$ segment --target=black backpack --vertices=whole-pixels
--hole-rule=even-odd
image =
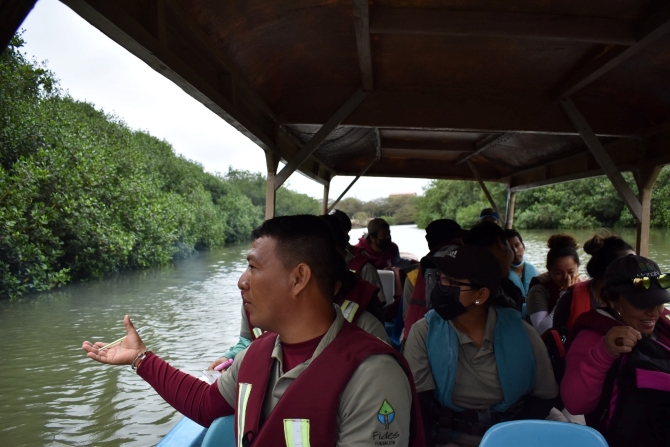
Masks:
[[[600,416],[601,428],[606,426],[603,433],[611,447],[666,447],[670,445],[670,349],[648,337],[642,337],[632,352],[622,356],[613,365],[604,383],[602,396],[596,414]],[[612,402],[613,391],[615,383],[617,388],[616,400]],[[609,410],[614,402],[614,410],[611,415]]]

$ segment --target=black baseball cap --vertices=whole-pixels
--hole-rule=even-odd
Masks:
[[[467,279],[479,286],[488,288],[492,296],[498,295],[499,290],[502,277],[501,268],[497,259],[488,249],[477,246],[464,246],[460,247],[456,247],[442,257],[427,257],[426,261],[432,263],[437,270],[448,276],[458,279]]]
[[[670,292],[662,287],[659,283],[657,278],[662,275],[660,268],[655,262],[645,257],[629,254],[613,261],[607,268],[605,275],[605,287],[608,292],[621,294],[627,299],[630,304],[639,309],[646,309],[670,302]],[[652,278],[648,284],[648,288],[636,286],[634,282],[635,278],[646,278]]]
[[[450,241],[456,239],[462,238],[466,232],[461,227],[456,221],[449,219],[438,219],[431,222],[426,228],[426,239],[429,241],[439,242],[444,241]]]

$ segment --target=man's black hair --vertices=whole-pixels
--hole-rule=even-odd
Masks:
[[[524,247],[525,245],[523,242],[522,236],[520,234],[516,229],[505,229],[504,231],[506,239],[510,239],[514,237],[517,237]]]
[[[464,245],[474,245],[484,247],[491,247],[499,241],[506,241],[507,239],[505,232],[500,226],[493,222],[489,221],[485,221],[479,223],[472,227],[464,239]]]
[[[338,218],[340,222],[341,226],[345,233],[349,233],[351,231],[352,227],[351,219],[349,217],[346,213],[338,209],[334,209],[330,214]]]
[[[334,240],[337,247],[345,251],[348,245],[348,240],[345,233],[342,228],[340,220],[338,217],[332,214],[327,215],[318,216],[325,221],[329,227],[332,236]]]
[[[338,270],[338,261],[341,256],[337,253],[334,240],[328,225],[323,219],[313,215],[297,215],[293,216],[282,216],[267,220],[251,233],[252,241],[265,236],[276,241],[276,254],[287,269],[291,269],[300,263],[304,263],[309,266],[320,289],[328,298],[332,299],[334,292],[334,287]]]

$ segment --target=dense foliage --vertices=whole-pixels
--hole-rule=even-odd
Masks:
[[[265,184],[262,175],[236,171],[221,176],[206,173],[200,165],[176,155],[169,144],[145,133],[131,130],[121,120],[97,110],[90,104],[74,100],[61,92],[53,74],[25,57],[20,51],[23,41],[16,35],[7,50],[0,54],[0,296],[16,297],[26,292],[44,290],[72,281],[99,277],[115,271],[161,265],[193,251],[247,239],[251,230],[263,221]],[[280,188],[278,209],[285,213],[318,211],[318,201]]]
[[[394,195],[365,202],[355,198],[347,198],[342,200],[337,204],[336,208],[346,213],[354,220],[354,224],[361,226],[365,226],[368,219],[376,217],[382,217],[392,225],[410,224],[415,222],[415,218],[417,213],[417,196],[409,194],[403,194],[401,195]]]
[[[516,199],[514,226],[523,229],[561,229],[635,226],[635,221],[607,177],[597,177],[519,192]],[[450,181],[434,181],[417,200],[418,211],[416,221],[420,227],[424,227],[433,220],[439,218],[452,218],[467,228],[477,222],[479,213],[482,209],[490,206],[478,184],[474,182]],[[656,227],[670,227],[670,168],[665,167],[661,172],[654,187],[652,195],[651,226]],[[506,187],[500,184],[486,184],[489,190],[503,213],[506,200]],[[623,174],[633,191],[637,193],[635,182],[629,174]]]

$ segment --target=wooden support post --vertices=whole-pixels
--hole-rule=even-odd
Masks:
[[[515,208],[516,196],[517,192],[508,187],[508,191],[506,209],[506,218],[504,228],[507,229],[512,229],[513,227],[514,216]]]
[[[276,192],[275,183],[277,170],[280,158],[278,154],[269,151],[265,153],[266,159],[267,169],[266,192],[265,219],[267,220],[275,217],[276,203]]]
[[[652,192],[653,186],[661,170],[661,166],[645,166],[640,168],[634,173],[635,180],[638,187],[638,194],[641,205],[642,211],[641,221],[637,222],[636,251],[638,255],[647,257],[649,253],[650,217]]]
[[[500,216],[499,210],[496,204],[486,186],[483,180],[479,174],[476,168],[472,162],[468,160],[467,163],[476,179],[483,191],[485,195],[492,207],[496,212]]]
[[[351,188],[358,180],[362,176],[366,173],[373,164],[378,161],[378,158],[374,158],[358,176],[356,176],[340,195],[328,208],[328,212],[332,211],[339,202]]]
[[[570,98],[558,101],[560,104],[567,116],[580,135],[582,139],[612,183],[617,192],[638,222],[642,222],[642,205],[614,163],[604,147]]]
[[[373,90],[373,79],[369,22],[369,0],[353,0],[354,25],[356,37],[360,68],[362,79],[362,86],[363,90],[368,92]]]
[[[323,196],[322,207],[321,214],[324,215],[328,214],[329,211],[328,206],[329,190],[330,182],[329,182],[324,185]]]
[[[328,119],[324,124],[303,146],[277,175],[275,181],[275,189],[278,189],[288,178],[293,172],[299,168],[302,164],[335,129],[349,116],[368,95],[369,93],[360,89],[350,97],[331,118]]]

